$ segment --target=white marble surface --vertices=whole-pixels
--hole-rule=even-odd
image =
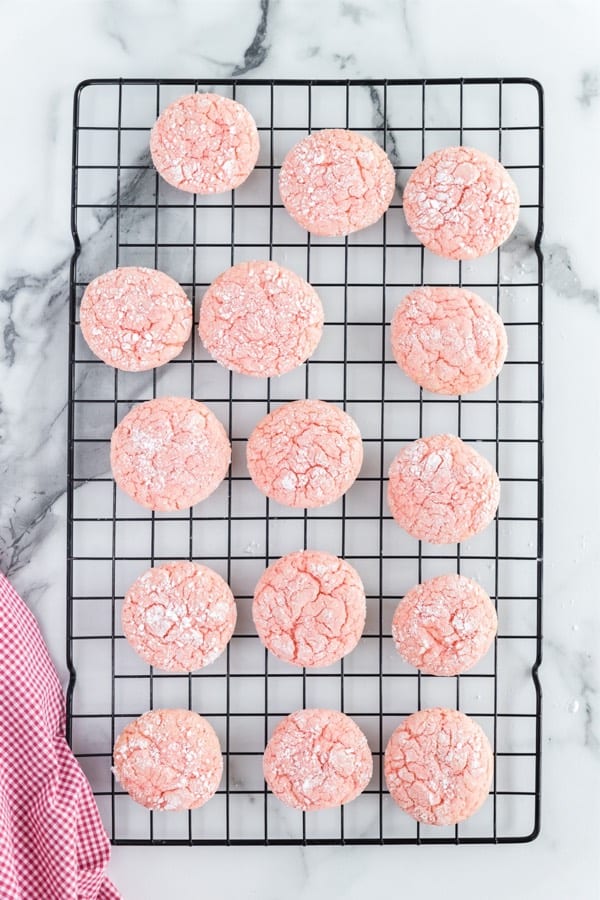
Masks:
[[[74,85],[82,78],[96,76],[202,77],[253,74],[257,76],[369,76],[532,75],[546,88],[546,496],[545,657],[541,674],[545,698],[542,836],[532,845],[500,847],[252,849],[114,848],[110,870],[127,900],[158,900],[180,889],[219,897],[267,900],[339,897],[356,900],[372,892],[415,889],[423,897],[550,898],[592,900],[600,895],[598,861],[599,767],[597,586],[600,574],[598,352],[600,336],[600,283],[596,212],[599,199],[600,118],[599,17],[595,0],[481,2],[430,0],[282,1],[261,4],[243,0],[221,0],[217,3],[68,0],[10,3],[0,2],[4,122],[0,161],[4,173],[0,222],[0,323],[5,341],[0,366],[0,564],[38,615],[59,670],[64,677],[64,579],[66,362],[71,100]]]

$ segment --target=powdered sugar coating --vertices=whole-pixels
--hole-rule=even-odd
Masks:
[[[188,561],[177,561],[154,567],[142,574],[127,591],[122,611],[123,633],[133,648],[149,665],[171,672],[188,672],[205,667],[212,662],[223,652],[233,633],[237,615],[236,605],[230,588],[221,576],[209,567]]]
[[[408,225],[419,240],[432,252],[450,259],[474,259],[490,253],[507,239],[516,225],[519,214],[519,195],[516,185],[505,168],[489,155],[476,149],[461,146],[441,149],[430,154],[417,167],[407,182],[403,195],[403,207]]]
[[[266,747],[263,760],[264,777],[270,790],[286,805],[305,811],[312,811],[335,807],[349,802],[357,797],[367,786],[372,776],[373,764],[372,756],[365,736],[353,720],[341,712],[324,709],[303,709],[292,713],[279,723]]]
[[[259,150],[259,136],[254,120],[246,108],[234,100],[211,93],[196,93],[181,97],[166,108],[160,115],[152,129],[150,137],[150,149],[154,165],[166,182],[183,191],[201,194],[222,193],[238,187],[248,176],[255,166]]]
[[[293,147],[285,157],[280,171],[279,188],[282,200],[290,215],[304,228],[314,234],[328,236],[341,236],[367,227],[377,222],[389,207],[395,190],[394,169],[384,150],[364,135],[344,129],[326,129],[311,134]]]
[[[498,375],[506,357],[507,349],[507,336],[502,320],[493,308],[476,294],[463,288],[449,287],[422,287],[411,291],[397,308],[391,323],[391,339],[393,352],[397,363],[412,380],[427,390],[444,395],[457,395],[482,389]]]
[[[392,632],[396,648],[406,661],[426,674],[442,676],[455,676],[471,668],[485,655],[492,643],[497,629],[497,615],[489,596],[477,582],[460,574],[451,573],[432,578],[411,589],[397,607],[392,624]]]
[[[197,713],[183,709],[159,709],[147,712],[127,725],[115,742],[113,753],[115,775],[123,787],[136,802],[149,809],[179,811],[197,808],[203,805],[213,796],[219,785],[222,776],[223,762],[218,738],[212,726]]]
[[[271,652],[279,658],[296,666],[319,667],[331,665],[355,648],[363,632],[366,614],[365,592],[359,574],[349,563],[325,552],[304,550],[288,554],[267,568],[255,588],[252,614],[260,639]]]
[[[260,377],[272,377],[291,371],[312,355],[321,337],[324,317],[322,304],[315,290],[300,276],[272,261],[253,261],[238,264],[223,272],[208,289],[203,298],[200,314],[199,333],[206,348],[219,363],[240,373]]]
[[[142,506],[159,511],[171,511],[188,508],[209,496],[218,486],[225,476],[231,460],[231,447],[224,428],[209,408],[202,403],[185,398],[168,397],[151,400],[135,406],[114,430],[111,440],[111,464],[114,478],[120,488]]]
[[[143,267],[120,267],[96,277],[87,287],[81,301],[80,322],[83,335],[92,352],[107,364],[124,371],[144,371],[164,364],[180,353],[191,332],[193,317],[192,305],[181,286],[163,272]]]
[[[459,823],[475,813],[481,807],[489,793],[493,775],[493,754],[488,738],[477,723],[459,711],[439,708],[420,710],[407,717],[393,733],[386,748],[384,770],[388,788],[393,799],[402,809],[419,822],[430,825],[444,826]]]
[[[352,418],[337,406],[318,400],[299,400],[274,410],[262,419],[253,430],[247,443],[247,462],[250,475],[256,486],[269,497],[286,506],[305,508],[321,507],[335,501],[349,489],[359,473],[363,457],[362,441],[358,427]]]
[[[402,449],[392,462],[389,472],[388,501],[394,518],[412,537],[435,544],[448,544],[462,541],[484,530],[493,519],[499,503],[500,487],[498,476],[489,462],[475,450],[454,435],[442,434],[416,440]]]

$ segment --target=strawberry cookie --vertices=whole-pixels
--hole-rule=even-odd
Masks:
[[[395,176],[393,167],[384,150],[365,135],[344,129],[327,129],[310,134],[291,149],[284,159],[279,175],[279,189],[284,206],[301,227],[314,234],[325,236],[342,236],[366,228],[379,220],[389,207],[395,190]]]
[[[489,461],[455,435],[442,434],[416,440],[402,449],[392,463],[389,471],[388,500],[394,519],[413,537],[434,544],[448,544],[463,541],[483,531],[493,520],[499,503],[500,485],[498,476]]]
[[[407,223],[417,238],[428,249],[442,257],[459,260],[474,259],[490,253],[508,239],[518,221],[520,201],[517,187],[506,169],[494,158],[483,152],[469,147],[460,146],[446,148],[433,152],[420,163],[409,178],[403,193],[403,206]]]
[[[411,291],[398,306],[391,323],[391,339],[393,352],[397,363],[412,380],[429,391],[445,395],[458,395],[476,391],[486,386],[499,374],[507,354],[507,336],[502,320],[491,305],[469,290],[455,287],[422,287]]]
[[[321,507],[333,502],[343,495],[355,481],[363,461],[363,449],[360,431],[352,418],[337,406],[320,400],[299,400],[278,408],[263,418],[252,431],[247,446],[247,462],[250,475],[256,486],[270,498],[286,506],[305,508]]]
[[[240,373],[257,377],[272,377],[286,373],[300,365],[314,352],[322,334],[324,316],[322,304],[315,290],[297,274],[271,261],[243,262],[228,269],[217,278],[205,293],[200,312],[199,333],[206,349],[221,365]]]
[[[123,371],[138,372],[161,366],[180,353],[191,332],[193,315],[191,302],[179,284],[163,272],[143,267],[120,267],[97,277],[87,286],[82,299],[80,313],[80,324],[83,336],[93,353],[105,363]]]
[[[270,790],[286,805],[305,811],[313,811],[340,806],[356,798],[367,786],[372,776],[373,760],[365,735],[351,718],[338,711],[322,709],[304,709],[292,713],[279,723],[267,745],[263,760],[264,777]]]
[[[236,605],[230,588],[220,575],[206,566],[187,561],[177,561],[151,568],[139,577],[126,593],[122,613],[123,632],[133,649],[150,665],[171,672],[188,672],[205,667],[212,662],[223,652],[233,633],[237,615]]]
[[[359,575],[349,563],[325,552],[304,550],[289,554],[278,560],[266,569],[256,586],[252,610],[254,622],[261,640],[270,651],[279,658],[296,666],[311,667],[327,666],[337,661],[354,649],[363,633],[366,614],[365,591]]]
[[[183,191],[200,194],[211,194],[230,191],[244,182],[255,166],[259,150],[259,138],[255,122],[248,110],[237,101],[212,93],[196,93],[181,97],[164,110],[152,128],[150,139],[150,149],[153,162],[160,175],[171,185]]]
[[[420,710],[407,717],[391,736],[385,752],[384,772],[390,795],[401,808],[416,820],[429,825],[444,826],[457,824],[475,813],[487,799],[493,776],[493,754],[488,738],[476,722],[459,711],[439,708]]]
[[[190,507],[209,496],[218,486],[225,476],[231,460],[231,447],[224,428],[209,408],[202,403],[185,398],[170,397],[151,400],[137,405],[127,414],[114,431],[111,440],[111,463],[113,475],[118,486],[141,506],[158,511],[173,511]]]
[[[446,574],[427,580],[410,590],[397,607],[393,620],[392,632],[396,648],[405,660],[426,674],[445,676],[455,676],[471,668],[485,655],[492,643],[497,629],[497,615],[493,604],[486,592],[476,581],[459,574]]]
[[[116,741],[113,750],[114,774],[123,787],[136,802],[149,809],[180,811],[198,808],[206,803],[216,792],[222,776],[223,762],[219,741],[213,728],[204,718],[192,711],[181,709],[159,709],[147,712],[127,725]]]

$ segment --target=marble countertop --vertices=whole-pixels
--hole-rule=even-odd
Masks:
[[[0,3],[4,128],[0,160],[5,175],[0,213],[0,324],[5,342],[0,362],[0,564],[38,617],[60,673],[64,680],[65,487],[68,267],[72,247],[69,226],[71,108],[74,85],[85,77],[228,77],[411,77],[525,75],[540,79],[546,91],[545,355],[546,359],[546,501],[544,659],[541,676],[545,699],[542,834],[534,844],[505,846],[309,848],[114,848],[109,871],[127,900],[159,900],[181,888],[223,899],[298,900],[332,897],[359,900],[369,892],[414,891],[424,898],[455,897],[592,900],[600,895],[598,859],[600,782],[597,585],[600,577],[598,350],[600,338],[600,279],[596,208],[600,193],[600,71],[597,48],[600,14],[595,0],[558,0],[543,5],[531,0],[511,0],[491,6],[470,0],[330,0],[223,0],[209,6],[188,0],[122,0],[56,0],[52,2]]]

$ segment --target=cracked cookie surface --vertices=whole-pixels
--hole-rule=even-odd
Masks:
[[[238,264],[226,270],[212,283],[203,297],[200,314],[199,332],[205,348],[222,365],[239,373],[259,377],[272,377],[288,372],[300,365],[314,352],[322,334],[324,315],[320,298],[310,284],[293,272],[272,261],[252,261]]]
[[[396,362],[413,381],[431,392],[453,396],[476,391],[486,386],[499,374],[507,354],[507,336],[502,320],[490,304],[469,290],[453,287],[422,287],[411,291],[398,306],[391,322],[391,344]]]
[[[167,397],[144,402],[134,407],[115,429],[111,438],[111,463],[113,475],[118,486],[141,506],[158,511],[171,511],[188,508],[209,496],[218,486],[225,476],[231,460],[231,447],[224,428],[209,408],[200,402],[185,398]]]
[[[479,809],[488,795],[493,775],[493,754],[488,738],[476,722],[459,711],[439,708],[420,710],[407,717],[393,733],[386,748],[384,768],[387,785],[393,800],[413,818],[425,824],[441,826],[452,825],[465,820]]]
[[[492,643],[497,629],[497,618],[494,606],[484,589],[474,580],[459,574],[451,573],[432,578],[412,588],[399,603],[393,619],[392,633],[396,649],[406,661],[426,674],[442,676],[455,676],[471,668],[485,655]]]
[[[163,272],[143,267],[120,267],[96,277],[86,288],[81,302],[80,323],[83,336],[93,353],[108,365],[123,371],[140,372],[160,366],[172,359],[180,353],[191,332],[193,315],[191,302],[179,284]]]
[[[162,178],[176,188],[190,193],[209,194],[230,191],[244,182],[255,166],[259,150],[259,136],[254,119],[245,107],[232,99],[211,93],[195,93],[178,98],[163,111],[153,126],[150,137],[150,149],[153,162]]]
[[[149,665],[171,672],[188,672],[208,666],[223,652],[232,635],[236,622],[237,610],[231,590],[222,577],[209,567],[191,561],[175,561],[151,568],[140,576],[127,591],[122,611],[123,632],[131,646]]]
[[[372,776],[373,760],[366,738],[356,723],[349,717],[338,711],[323,709],[303,709],[292,713],[279,723],[266,747],[263,760],[264,777],[270,790],[286,805],[305,811],[311,811],[335,807],[355,799],[367,786]]]
[[[405,446],[394,459],[389,469],[388,500],[392,514],[397,523],[415,538],[434,544],[448,544],[462,541],[483,531],[494,518],[500,498],[500,482],[497,474],[488,460],[455,435],[442,434],[419,439]]]
[[[508,238],[516,225],[519,214],[519,195],[516,185],[506,169],[494,158],[477,149],[460,146],[445,148],[431,153],[418,165],[410,177],[403,192],[403,206],[407,223],[415,235],[428,249],[442,257],[459,260],[473,259],[489,254]]]
[[[278,408],[263,418],[252,431],[247,444],[247,462],[250,475],[256,486],[268,497],[286,506],[305,508],[321,507],[335,501],[348,490],[358,475],[363,459],[362,439],[358,427],[352,418],[337,406],[320,400],[299,400]]]
[[[291,149],[284,159],[279,175],[279,189],[284,206],[299,225],[314,234],[325,236],[342,236],[362,229],[377,222],[389,207],[395,190],[395,176],[393,167],[384,150],[365,135],[342,129],[326,129],[314,133],[303,139]]]
[[[182,709],[159,709],[147,712],[127,725],[116,740],[113,752],[114,772],[117,779],[135,801],[148,809],[177,811],[199,808],[213,796],[221,780],[223,761],[218,738],[212,726],[197,713]]]
[[[288,554],[275,562],[265,570],[255,589],[252,612],[254,622],[261,640],[269,650],[281,660],[303,667],[318,667],[331,665],[353,650],[360,638],[365,625],[366,607],[364,587],[357,571],[346,561],[325,552],[307,550]]]

